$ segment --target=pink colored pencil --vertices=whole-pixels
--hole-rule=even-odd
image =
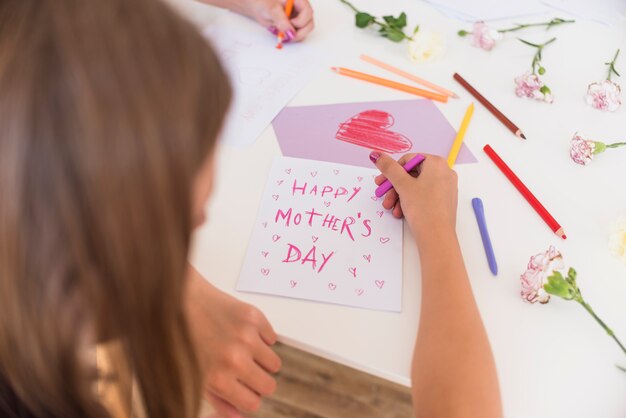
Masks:
[[[390,65],[383,62],[367,55],[363,54],[359,57],[365,61],[386,70],[422,85],[452,98],[458,98],[459,96],[453,92],[435,84],[412,74]]]

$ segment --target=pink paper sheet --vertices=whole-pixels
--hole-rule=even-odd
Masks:
[[[371,168],[372,166],[368,156],[371,149],[380,149],[396,157],[409,152],[422,152],[446,157],[456,136],[456,132],[438,108],[430,100],[402,100],[394,101],[333,104],[312,106],[285,107],[273,121],[273,126],[283,155],[293,157],[334,162]],[[473,163],[478,161],[464,144],[458,156],[457,163]]]

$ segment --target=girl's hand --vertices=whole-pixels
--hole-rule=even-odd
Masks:
[[[277,383],[272,375],[280,369],[282,363],[271,347],[276,341],[276,335],[269,322],[259,310],[252,306],[242,302],[219,290],[207,282],[193,267],[189,266],[188,284],[186,305],[189,325],[204,377],[205,395],[220,417],[237,418],[241,417],[239,411],[254,412],[260,407],[262,396],[273,394]]]
[[[419,241],[430,232],[455,230],[456,224],[457,200],[457,173],[449,168],[445,159],[437,156],[425,154],[426,159],[415,169],[407,173],[402,166],[416,154],[403,155],[397,162],[387,155],[372,151],[370,158],[382,173],[374,179],[378,186],[388,178],[395,187],[387,193],[383,201],[383,207],[392,211],[393,215],[398,218],[405,217],[415,237]]]
[[[281,31],[285,34],[284,42],[303,40],[314,28],[313,10],[308,0],[295,0],[292,14],[290,20],[286,17],[284,9],[285,0],[244,0],[240,12],[255,20],[276,35]]]

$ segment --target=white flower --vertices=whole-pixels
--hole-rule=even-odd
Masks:
[[[612,231],[610,236],[609,245],[611,253],[619,259],[626,265],[626,217],[620,217],[615,223]]]
[[[413,35],[413,40],[409,40],[408,45],[408,53],[411,60],[415,62],[427,62],[432,61],[442,56],[445,50],[444,40],[440,34],[431,30],[423,30],[421,29]]]

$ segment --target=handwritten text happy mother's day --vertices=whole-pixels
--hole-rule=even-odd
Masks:
[[[374,194],[374,170],[323,162],[282,157],[275,160],[262,200],[257,224],[254,229],[238,285],[238,290],[271,294],[376,309],[399,311],[401,307],[402,223],[385,211]]]

